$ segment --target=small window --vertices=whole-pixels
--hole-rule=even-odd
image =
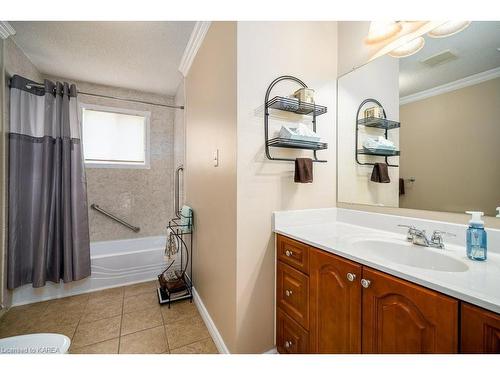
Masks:
[[[82,133],[84,156],[86,167],[103,168],[149,168],[149,134],[150,112],[146,112],[82,104]]]

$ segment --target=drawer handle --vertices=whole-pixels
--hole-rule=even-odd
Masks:
[[[353,282],[356,278],[356,274],[348,272],[346,276],[348,281],[351,282]]]
[[[293,346],[293,342],[291,340],[287,340],[286,342],[285,340],[285,348],[289,348]]]
[[[287,297],[291,296],[292,294],[292,290],[286,290],[285,293]]]
[[[293,255],[293,251],[289,250],[287,250],[286,249],[285,254],[287,257],[291,257]]]
[[[365,279],[361,279],[361,284],[364,288],[368,288],[370,286],[371,282],[370,280]]]

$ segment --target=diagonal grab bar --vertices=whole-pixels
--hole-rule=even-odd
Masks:
[[[135,232],[139,232],[141,227],[137,227],[130,224],[110,213],[101,208],[100,207],[100,206],[94,203],[92,205],[91,203],[91,208],[97,211],[113,220],[130,229]]]

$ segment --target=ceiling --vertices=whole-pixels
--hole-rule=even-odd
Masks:
[[[400,59],[400,72],[399,76],[400,82],[400,97],[406,96],[467,77],[488,70],[500,67],[500,22],[494,21],[474,21],[467,29],[452,36],[444,38],[435,38],[425,37],[425,44],[422,50],[411,56]],[[448,50],[458,57],[433,67],[426,66],[421,61]]]
[[[109,22],[88,22],[19,21],[10,23],[17,32],[13,39],[42,74],[74,80],[83,81],[167,95],[174,95],[182,77],[178,67],[194,26],[196,22]]]

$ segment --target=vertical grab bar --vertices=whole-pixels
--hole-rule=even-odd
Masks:
[[[180,194],[180,172],[183,171],[183,165],[180,165],[180,166],[176,168],[175,173],[174,194],[175,198],[174,199],[174,205],[175,215],[180,218],[181,209]]]

